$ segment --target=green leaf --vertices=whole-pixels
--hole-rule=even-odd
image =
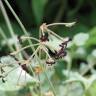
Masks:
[[[86,91],[85,96],[96,96],[96,80],[95,80],[89,89]]]
[[[62,91],[60,96],[83,96],[84,90],[84,89],[81,83],[79,82],[70,82],[72,83],[65,84],[64,87],[63,91]]]
[[[86,43],[86,45],[84,46],[89,47],[93,45],[96,45],[96,27],[92,28],[89,32],[91,33],[89,33],[90,37]]]

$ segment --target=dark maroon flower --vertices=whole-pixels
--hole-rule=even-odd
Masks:
[[[64,58],[62,57],[66,56],[67,52],[66,53],[66,49],[68,42],[72,40],[73,39],[69,38],[58,46],[60,46],[60,48],[57,52],[55,49],[55,53],[50,52],[50,49],[49,52],[53,55],[51,56],[55,57],[55,59]]]
[[[48,34],[46,33],[44,34],[42,34],[40,38],[41,42],[49,41],[48,36]]]
[[[55,63],[54,59],[50,58],[46,61],[46,64],[51,65],[55,64]]]
[[[0,79],[1,78],[3,83],[7,82],[6,81],[4,76],[2,75],[0,75]]]

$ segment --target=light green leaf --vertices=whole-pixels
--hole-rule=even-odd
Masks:
[[[64,87],[63,91],[61,92],[60,96],[83,96],[84,90],[82,84],[79,82],[70,82],[72,83],[65,84]],[[63,86],[62,85],[62,87],[63,87]],[[61,87],[61,89],[62,89],[62,88]]]
[[[88,47],[93,46],[91,45],[96,45],[96,27],[95,27],[93,28],[89,31],[89,33],[90,37],[87,41],[85,46]]]
[[[89,89],[86,91],[85,96],[96,96],[96,80],[95,80]]]

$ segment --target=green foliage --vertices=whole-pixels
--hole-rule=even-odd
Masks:
[[[19,75],[20,75],[20,70],[23,70],[22,69],[13,58],[8,57],[5,53],[12,52],[18,47],[22,47],[27,44],[31,45],[29,40],[29,43],[24,41],[22,46],[17,43],[16,35],[20,36],[22,35],[26,35],[26,29],[22,28],[22,24],[20,28],[20,26],[15,19],[19,20],[13,16],[6,3],[2,0],[0,0],[1,1],[3,1],[4,6],[12,26],[12,28],[14,31],[14,35],[13,37],[11,36],[9,28],[5,21],[7,21],[3,18],[5,17],[1,10],[1,2],[0,5],[0,56],[0,60],[3,62],[0,62],[0,67],[2,63],[9,65],[8,66],[8,67],[3,70],[7,70],[5,75],[11,70],[13,70],[8,76],[6,79],[7,80],[3,85],[1,77],[0,84],[0,96],[31,96],[31,94],[34,96],[41,96],[39,91],[38,91],[40,86],[42,90],[42,92],[52,91],[50,88],[54,87],[53,92],[55,87],[55,89],[57,96],[96,96],[96,43],[96,0],[91,1],[89,0],[72,0],[40,0],[22,0],[14,0],[8,0],[8,1],[20,19],[27,30],[29,35],[37,37],[39,32],[38,30],[40,25],[43,22],[47,23],[58,22],[71,22],[76,21],[76,25],[70,28],[66,28],[63,26],[54,26],[49,28],[53,30],[62,37],[70,36],[72,38],[72,42],[69,43],[67,49],[68,53],[66,57],[63,59],[57,60],[58,62],[53,67],[46,70],[46,73],[40,74],[40,78],[41,82],[38,81],[38,76],[34,79],[33,73],[29,66],[27,66],[30,70],[31,74],[30,72],[31,77],[27,72],[27,77],[30,78],[26,81],[27,85],[21,86],[16,87],[17,80]],[[56,50],[58,44],[57,43],[62,41],[58,41],[57,38],[54,38],[54,42],[50,42],[49,47],[47,44],[47,47],[54,51],[51,47],[55,47]],[[20,83],[25,82],[23,82],[25,77],[21,75]],[[33,52],[31,49],[27,50],[29,57],[32,52]],[[22,58],[21,54],[19,54],[20,60],[22,60]],[[34,61],[30,63],[35,64],[38,62]],[[50,80],[52,84],[53,83],[54,86],[50,85]],[[32,65],[33,69],[37,66]],[[34,42],[30,42],[34,44],[36,43]],[[44,59],[45,55],[45,53],[43,57]],[[13,45],[15,44],[16,46]],[[4,56],[6,57],[1,57]]]

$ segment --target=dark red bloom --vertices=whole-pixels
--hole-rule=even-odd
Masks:
[[[49,41],[48,36],[48,34],[46,33],[44,34],[42,34],[40,38],[41,42]]]

